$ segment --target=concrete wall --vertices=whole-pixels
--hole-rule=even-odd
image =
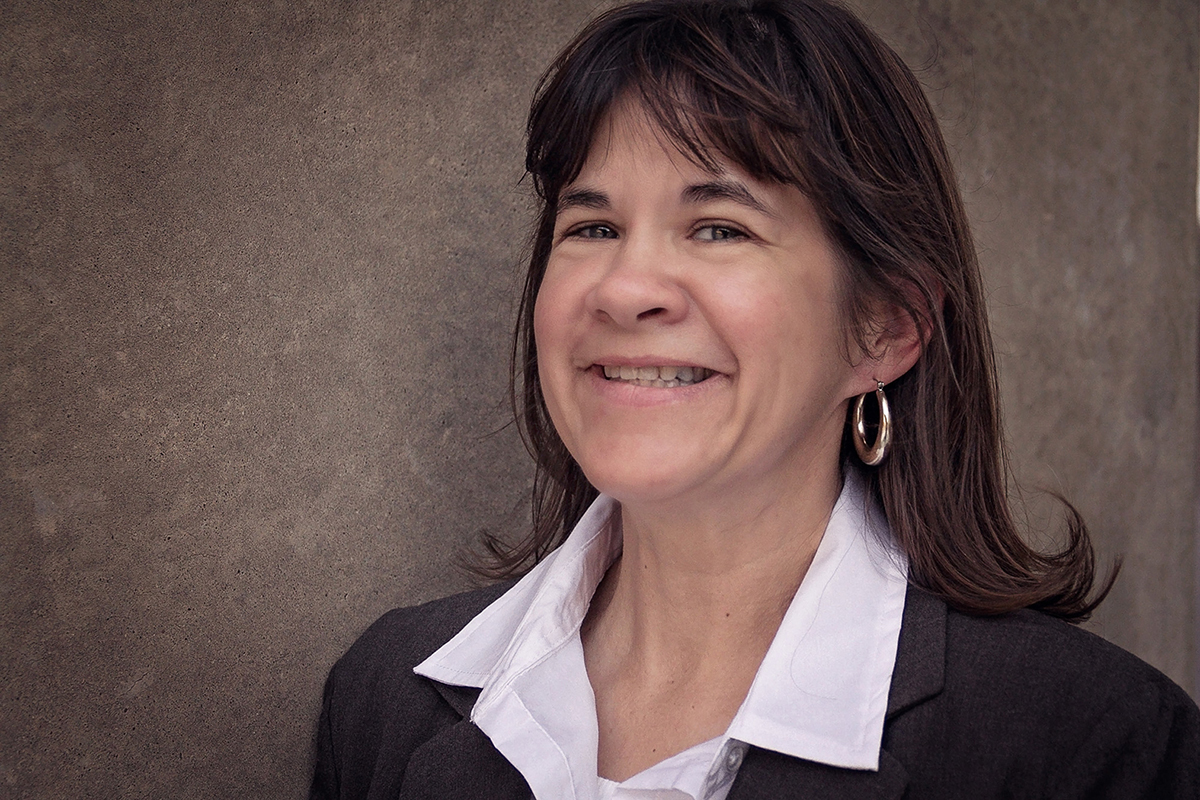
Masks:
[[[1089,627],[1153,663],[1198,696],[1197,648],[1197,313],[1200,302],[1196,221],[1197,55],[1200,33],[1197,3],[1114,0],[1083,4],[1026,0],[1004,4],[967,0],[909,3],[862,0],[860,9],[916,69],[937,107],[956,160],[979,247],[1000,363],[1004,405],[1017,474],[1026,488],[1059,490],[1078,505],[1093,529],[1103,559],[1124,556],[1123,575]],[[1048,503],[1036,496],[1028,499],[1034,524],[1045,526]]]
[[[363,627],[384,610],[466,587],[452,560],[483,526],[512,531],[523,524],[530,469],[506,417],[506,351],[529,216],[520,158],[523,116],[535,76],[595,7],[590,1],[448,2],[55,3],[16,0],[0,16],[0,669],[0,795],[13,798],[302,796],[308,777],[311,734],[325,670]],[[1198,8],[1189,0],[1110,0],[1072,9],[1073,4],[863,0],[864,13],[922,70],[956,151],[987,270],[1013,443],[1021,476],[1066,490],[1092,521],[1105,554],[1125,553],[1126,572],[1095,626],[1194,688],[1198,258],[1195,207]]]

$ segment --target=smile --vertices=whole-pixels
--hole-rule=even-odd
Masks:
[[[603,365],[605,379],[624,382],[639,386],[661,388],[672,388],[692,385],[704,380],[713,374],[713,370],[701,367],[681,366],[657,366]]]

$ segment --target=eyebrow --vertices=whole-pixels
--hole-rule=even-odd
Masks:
[[[610,198],[604,193],[593,189],[581,188],[568,190],[560,196],[557,206],[557,212],[560,213],[571,208],[583,208],[597,210],[607,210],[611,208]]]
[[[691,185],[684,189],[682,196],[685,202],[696,204],[722,200],[730,201],[746,207],[770,217],[777,215],[754,196],[745,186],[738,182],[724,179],[716,179],[704,183]]]
[[[683,190],[682,198],[685,203],[694,204],[724,200],[733,202],[770,217],[777,215],[755,197],[744,185],[735,181],[717,178],[703,183],[690,185]],[[601,191],[584,187],[566,190],[560,197],[557,206],[557,213],[573,208],[583,208],[595,210],[609,210],[612,206],[609,196]]]

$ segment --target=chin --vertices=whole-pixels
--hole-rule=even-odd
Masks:
[[[670,502],[695,490],[704,481],[692,470],[683,470],[677,465],[662,463],[661,458],[651,462],[640,464],[630,461],[601,464],[594,463],[583,466],[584,473],[598,490],[625,504],[638,504]]]

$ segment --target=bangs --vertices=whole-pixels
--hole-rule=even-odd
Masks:
[[[538,87],[529,123],[526,167],[542,200],[553,203],[561,189],[578,177],[599,124],[618,100],[634,101],[684,156],[708,171],[718,172],[722,161],[730,162],[758,180],[795,185],[810,196],[814,188],[802,143],[811,137],[811,98],[805,89],[803,65],[798,63],[786,31],[772,15],[737,7],[696,3],[681,14],[678,4],[670,15],[655,16],[653,7],[624,10],[628,19],[614,20],[611,14],[597,19],[591,27],[607,27],[607,36],[589,36],[587,30],[552,66]]]

